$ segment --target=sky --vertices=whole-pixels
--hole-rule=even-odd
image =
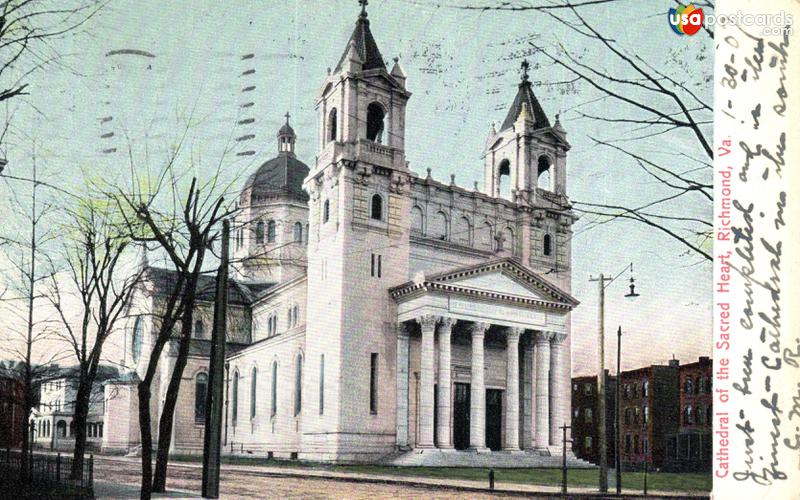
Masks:
[[[79,193],[85,178],[114,181],[160,160],[186,130],[190,167],[201,179],[219,171],[231,184],[231,197],[256,167],[277,152],[275,134],[289,111],[297,138],[297,155],[308,164],[313,164],[319,133],[314,103],[328,68],[337,65],[360,9],[355,0],[235,1],[189,0],[178,2],[116,0],[73,35],[51,42],[61,58],[30,77],[31,95],[14,107],[13,127],[3,146],[9,161],[8,174],[29,175],[33,149],[47,181]],[[614,72],[613,60],[543,13],[463,11],[438,0],[373,0],[368,7],[372,32],[386,61],[399,56],[412,96],[407,109],[406,156],[413,171],[423,174],[428,167],[440,181],[455,173],[457,184],[468,187],[483,179],[481,154],[492,122],[501,122],[515,95],[521,59],[530,58],[533,89],[552,123],[557,113],[572,145],[567,164],[568,195],[575,200],[633,205],[659,196],[659,187],[619,153],[593,145],[590,137],[619,138],[614,128],[580,117],[588,104],[595,114],[616,113],[618,104],[606,100],[591,104],[597,96],[585,85],[553,85],[570,77],[535,53],[531,43],[552,47],[558,42],[589,64]],[[573,375],[596,372],[598,289],[589,276],[615,275],[632,262],[640,298],[626,300],[628,272],[606,289],[607,366],[614,366],[617,326],[623,327],[623,369],[665,362],[674,356],[686,363],[711,352],[711,267],[694,257],[687,257],[681,244],[633,221],[594,225],[588,216],[576,223],[573,244],[573,294],[582,303],[572,314]],[[711,48],[699,38],[676,37],[666,24],[669,1],[631,2],[624,8],[597,8],[586,12],[594,25],[664,71],[710,71],[712,59],[701,56]],[[637,152],[657,158],[698,149],[692,139],[675,134],[626,143]],[[710,206],[688,201],[679,207],[681,214],[710,218]],[[26,229],[12,223],[1,230],[14,233]],[[25,190],[7,182],[0,190]],[[696,90],[710,100],[710,87]],[[241,102],[255,103],[242,113]],[[252,139],[236,143],[235,138],[249,135]],[[254,150],[250,157],[235,154]]]

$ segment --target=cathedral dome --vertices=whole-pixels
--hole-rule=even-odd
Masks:
[[[289,123],[289,116],[287,112],[286,122],[278,132],[278,155],[262,164],[247,180],[243,189],[241,199],[242,205],[282,196],[287,196],[302,201],[308,201],[308,196],[302,188],[303,182],[309,171],[309,167],[301,161],[296,158],[294,151],[296,135]]]

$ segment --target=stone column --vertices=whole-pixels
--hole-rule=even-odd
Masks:
[[[451,337],[452,329],[456,321],[454,318],[446,318],[442,318],[438,334],[439,352],[438,393],[438,427],[437,432],[438,442],[436,443],[437,447],[445,449],[453,448],[452,440],[451,417]]]
[[[519,442],[519,410],[520,406],[519,393],[519,340],[524,328],[509,328],[506,335],[506,352],[507,362],[506,385],[505,438],[504,449],[510,451],[517,451],[520,449]]]
[[[397,411],[396,434],[396,442],[399,449],[406,449],[409,445],[409,333],[404,322],[397,325],[396,381],[397,387],[396,392],[397,398],[396,407]]]
[[[418,318],[421,328],[422,337],[421,346],[421,361],[419,393],[419,434],[417,441],[417,448],[434,448],[434,347],[435,327],[438,317],[431,315],[426,315]]]
[[[535,448],[542,449],[547,447],[549,443],[549,379],[550,365],[550,342],[552,335],[550,332],[538,331],[534,333],[535,349]]]
[[[486,394],[484,382],[484,341],[485,331],[489,328],[489,323],[473,323],[471,331],[472,336],[471,381],[470,408],[470,448],[477,451],[485,451],[485,414]]]
[[[566,334],[562,333],[553,333],[550,348],[550,381],[549,385],[550,433],[549,444],[561,446],[563,437],[560,427],[564,425],[562,407],[564,398],[571,397],[567,384],[567,393],[564,392],[564,375],[562,372],[562,354],[563,342],[566,338]]]

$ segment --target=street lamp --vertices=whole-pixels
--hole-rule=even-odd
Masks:
[[[598,416],[599,468],[599,491],[605,494],[608,490],[608,474],[607,451],[606,420],[605,381],[605,351],[604,344],[605,340],[604,327],[605,289],[626,271],[630,270],[630,292],[624,297],[632,298],[640,296],[635,291],[635,283],[632,274],[634,265],[631,263],[613,277],[606,277],[601,273],[598,278],[590,277],[589,282],[598,282],[599,302],[599,344],[598,348],[599,364],[599,370],[597,386]]]

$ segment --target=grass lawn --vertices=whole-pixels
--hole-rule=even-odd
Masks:
[[[488,469],[478,468],[416,467],[400,467],[369,465],[334,465],[299,461],[271,460],[262,458],[234,456],[221,456],[222,464],[302,468],[343,472],[411,477],[444,478],[482,481],[488,483]],[[706,473],[674,473],[650,472],[647,477],[649,490],[692,492],[709,492],[712,486],[712,476]],[[562,471],[558,469],[495,469],[495,482],[549,485],[560,485]],[[596,469],[570,469],[568,473],[568,486],[596,486],[598,481],[598,473]],[[623,488],[642,489],[644,474],[639,472],[624,472],[623,477]],[[170,460],[200,462],[200,456],[173,456]]]

